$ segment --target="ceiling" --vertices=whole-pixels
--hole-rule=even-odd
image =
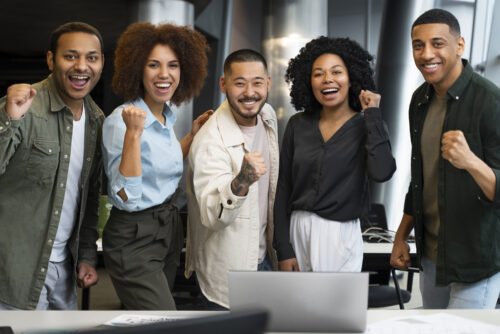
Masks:
[[[71,21],[82,21],[90,24],[98,28],[103,36],[105,47],[105,53],[113,52],[118,37],[133,19],[134,11],[137,1],[130,0],[8,0],[1,0],[0,5],[0,54],[12,56],[43,56],[48,48],[48,41],[51,31],[63,23]],[[193,0],[196,17],[209,4],[211,0]]]

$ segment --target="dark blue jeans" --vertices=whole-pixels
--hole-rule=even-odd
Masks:
[[[272,265],[268,254],[266,252],[266,255],[262,263],[258,264],[258,266],[257,270],[260,271],[272,271]]]

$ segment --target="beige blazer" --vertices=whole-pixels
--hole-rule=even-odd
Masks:
[[[260,229],[259,214],[258,183],[254,183],[246,196],[242,197],[233,194],[230,187],[231,182],[239,172],[244,154],[251,149],[245,144],[243,135],[229,108],[229,104],[225,101],[199,131],[195,137],[190,149],[187,179],[188,223],[185,276],[189,277],[194,270],[201,288],[207,299],[228,308],[228,294],[227,271],[232,270],[257,270],[259,251],[259,235]],[[262,119],[265,126],[269,144],[270,160],[269,176],[268,219],[266,235],[268,251],[275,263],[276,256],[272,250],[274,200],[279,168],[279,157],[276,114],[270,105],[265,104],[261,112]]]

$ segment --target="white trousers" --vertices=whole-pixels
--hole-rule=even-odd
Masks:
[[[291,216],[290,231],[290,236],[292,247],[294,248],[300,271],[331,272],[360,272],[362,267],[363,257],[363,242],[359,219],[347,222],[339,222],[325,219],[311,212],[305,211],[293,211]]]

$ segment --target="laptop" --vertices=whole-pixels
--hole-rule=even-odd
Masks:
[[[302,272],[230,271],[228,275],[229,285],[229,300],[231,312],[250,308],[265,308],[269,313],[268,331],[283,332],[363,332],[366,327],[367,317],[369,274],[365,272],[361,273]]]

